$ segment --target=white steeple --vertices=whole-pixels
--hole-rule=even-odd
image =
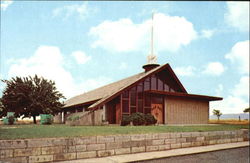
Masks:
[[[151,27],[151,40],[150,42],[151,52],[147,57],[147,63],[150,64],[157,64],[157,57],[154,53],[154,34],[153,36],[154,32],[154,27],[153,29],[154,25],[154,21],[153,23],[154,17],[154,11],[152,14],[152,20],[151,24],[152,22]]]

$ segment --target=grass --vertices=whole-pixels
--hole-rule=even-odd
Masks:
[[[207,125],[185,126],[70,126],[59,124],[52,125],[10,125],[12,126],[6,125],[0,125],[0,139],[13,139],[34,138],[57,137],[67,137],[86,136],[103,135],[126,134],[132,134],[151,133],[174,132],[186,132],[201,131],[199,132],[207,131],[230,130],[235,130],[244,128],[249,129],[249,125],[231,125],[227,124],[211,125]]]

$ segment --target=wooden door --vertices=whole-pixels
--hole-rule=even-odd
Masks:
[[[157,119],[157,123],[160,124],[164,123],[163,122],[163,105],[161,104],[151,104],[151,114]]]

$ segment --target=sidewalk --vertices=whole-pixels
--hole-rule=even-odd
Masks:
[[[120,155],[105,157],[100,158],[82,159],[76,160],[66,161],[58,162],[61,163],[109,163],[115,163],[130,162],[143,160],[147,160],[161,158],[171,157],[176,156],[193,154],[200,153],[215,151],[219,150],[235,148],[249,146],[249,143],[250,142],[247,141],[243,142],[231,143],[225,144],[221,144],[205,146],[187,148],[175,149],[165,151],[149,152],[132,154]]]

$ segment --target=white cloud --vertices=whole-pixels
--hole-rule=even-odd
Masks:
[[[125,18],[115,21],[105,21],[95,27],[92,27],[89,32],[89,35],[93,36],[95,40],[92,45],[93,48],[100,47],[110,51],[117,52],[125,52],[136,51],[144,49],[149,49],[149,45],[151,25],[151,21],[150,19],[138,24],[134,23],[131,19]],[[158,51],[163,51],[167,50],[172,51],[176,51],[182,46],[188,45],[191,41],[197,38],[197,34],[194,28],[192,23],[187,20],[183,17],[166,15],[161,13],[157,13],[154,17],[154,31],[155,49]]]
[[[72,52],[71,56],[73,56],[77,63],[80,64],[84,64],[90,60],[91,60],[91,56],[87,56],[84,52],[80,51],[74,51],[76,52]]]
[[[240,73],[244,74],[249,73],[249,40],[247,40],[245,41],[239,42],[234,45],[229,53],[225,55],[225,58],[230,60],[232,63],[237,64],[237,66],[239,70]]]
[[[126,69],[128,67],[127,63],[123,62],[122,62],[119,67],[119,69]]]
[[[219,109],[224,113],[243,113],[244,108],[250,107],[249,106],[249,77],[247,76],[242,76],[238,84],[237,83],[231,91],[230,89],[230,92],[228,96],[221,101],[212,102],[211,104],[211,108],[212,108],[210,111],[213,109]]]
[[[212,37],[214,35],[215,31],[216,30],[202,30],[200,36],[200,37],[204,38],[208,38],[208,39]]]
[[[82,19],[84,19],[88,16],[89,16],[90,11],[93,15],[94,10],[95,11],[94,9],[90,9],[88,5],[87,6],[87,2],[83,2],[85,3],[79,5],[77,4],[72,5],[68,5],[61,7],[57,8],[52,11],[53,17],[57,17],[61,16],[65,18],[63,19],[67,19],[71,16],[77,15],[78,16]]]
[[[249,2],[227,2],[227,6],[228,10],[226,14],[225,15],[225,19],[228,24],[240,30],[241,31],[249,31]]]
[[[225,70],[224,66],[219,62],[212,62],[208,63],[204,71],[202,72],[206,74],[218,76],[222,74]]]
[[[238,97],[245,97],[249,96],[249,78],[248,76],[245,76],[241,77],[241,78],[239,83],[235,85],[234,89],[232,91],[232,95]]]
[[[186,66],[188,67],[178,67],[174,69],[174,71],[177,75],[182,76],[193,76],[194,74],[195,69],[196,71],[195,67],[191,66]]]
[[[110,81],[109,78],[101,77],[93,79],[83,79],[83,82],[74,81],[73,77],[72,77],[71,73],[64,68],[65,60],[59,48],[54,46],[40,46],[31,57],[17,60],[11,65],[8,74],[9,78],[16,76],[26,76],[30,75],[32,76],[36,74],[50,80],[54,80],[59,91],[63,93],[67,98],[74,96],[83,92],[103,85]]]
[[[215,92],[216,96],[221,96],[222,92],[224,88],[222,84],[219,84],[217,88],[216,87]]]
[[[12,0],[1,0],[1,10],[5,11],[13,2]]]

